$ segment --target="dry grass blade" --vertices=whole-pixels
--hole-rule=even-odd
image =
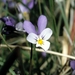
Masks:
[[[58,52],[54,52],[54,51],[49,50],[47,51],[46,52],[46,53],[55,55],[62,56],[72,59],[75,59],[75,57],[70,55],[63,54]],[[30,50],[32,49],[30,47],[20,46],[19,47],[23,49],[31,51]],[[45,52],[43,51],[45,50],[41,49],[36,48],[36,51],[41,52]],[[17,45],[7,45],[12,48],[18,47],[17,46]],[[2,44],[1,43],[0,47],[8,47],[6,45]]]

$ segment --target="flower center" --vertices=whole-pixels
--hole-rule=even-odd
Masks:
[[[41,39],[39,39],[37,40],[38,44],[42,45],[43,44],[43,40]]]
[[[28,18],[29,16],[27,12],[24,12],[22,13],[24,17],[28,20],[30,19]]]

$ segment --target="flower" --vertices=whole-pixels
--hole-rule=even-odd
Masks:
[[[26,7],[23,5],[24,4],[18,3],[17,7],[20,12],[24,13],[24,12],[29,12],[29,9],[32,9],[34,5],[34,0],[30,0],[30,2],[28,2],[27,0],[22,0],[22,3],[24,3],[25,5],[28,6]],[[27,7],[29,7],[27,8]],[[28,8],[30,8],[28,9]]]
[[[42,57],[46,57],[47,56],[46,52],[42,52],[41,55],[42,53]]]
[[[22,22],[16,23],[15,19],[13,19],[13,18],[9,16],[5,16],[5,17],[0,18],[0,20],[4,22],[6,26],[4,26],[3,31],[7,32],[6,31],[9,29],[11,30],[9,31],[14,31],[15,30],[25,32],[25,30],[23,28],[23,23]]]
[[[9,8],[15,8],[16,4],[16,2],[12,0],[11,0],[7,1],[7,3]]]
[[[12,17],[8,16],[3,16],[5,17],[0,18],[0,20],[4,22],[7,26],[11,26],[14,27],[16,23],[16,22]]]
[[[12,33],[14,33],[15,29],[15,26],[16,22],[12,17],[8,16],[5,16],[1,18],[0,19],[3,23],[4,22],[5,25],[3,27],[1,33],[4,34],[8,35]]]
[[[40,47],[44,49],[46,52],[49,48],[50,44],[50,42],[46,41],[51,37],[52,33],[52,30],[50,28],[46,28],[47,23],[47,19],[46,16],[42,15],[41,15],[38,20],[37,25],[38,25],[38,29],[37,32],[33,24],[29,21],[24,21],[24,25],[23,26],[26,31],[28,34],[27,39],[30,43],[35,44],[36,44],[36,47]]]
[[[20,22],[16,24],[15,27],[16,30],[19,31],[25,32],[25,30],[23,28],[23,24],[24,23]]]
[[[6,2],[6,0],[0,0],[5,4]]]
[[[70,62],[70,66],[74,71],[75,69],[75,60],[71,60]]]
[[[71,67],[73,71],[72,70],[72,75],[75,75],[75,60],[70,60],[70,67]]]
[[[10,8],[14,8],[16,6],[16,2],[12,0],[1,0],[4,4],[5,6],[7,2],[7,6]]]
[[[17,6],[18,10],[20,13],[18,14],[18,16],[20,20],[23,19],[24,17],[26,18],[29,19],[29,15],[28,14],[31,11],[29,9],[32,9],[35,3],[36,4],[36,1],[34,2],[34,0],[31,0],[28,2],[28,0],[22,0],[22,3],[17,3],[16,7]],[[24,3],[26,6],[23,5]],[[26,7],[26,6],[28,6]],[[29,7],[27,8],[27,7]],[[23,4],[22,4],[23,3]],[[29,8],[29,9],[28,8]]]

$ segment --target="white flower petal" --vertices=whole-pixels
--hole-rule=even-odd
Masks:
[[[24,23],[20,22],[16,24],[15,27],[17,31],[21,31],[25,32],[25,30],[23,28],[23,24]]]
[[[18,17],[21,21],[23,18],[23,17],[22,13],[20,13],[19,12]]]
[[[27,41],[29,41],[31,43],[36,44],[36,41],[38,37],[36,34],[32,33],[30,33],[27,37]]]
[[[44,44],[41,45],[37,43],[36,46],[36,47],[40,47],[44,49],[46,52],[48,50],[50,46],[50,42],[43,40]]]
[[[49,28],[44,29],[41,33],[40,36],[40,38],[41,36],[43,40],[47,40],[51,37],[52,33],[52,30]]]
[[[24,12],[29,12],[29,11],[23,4],[19,3],[17,5],[18,11],[23,13]]]

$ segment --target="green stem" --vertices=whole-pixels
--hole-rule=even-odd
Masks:
[[[6,1],[6,15],[8,15],[8,5]]]
[[[39,67],[38,56],[36,49],[35,51],[35,46],[34,48],[36,60],[36,66],[37,64],[36,68],[38,69],[38,73],[37,71],[38,75],[41,75],[40,66]]]
[[[21,71],[21,74],[24,75],[25,75],[24,66],[23,67],[22,55],[20,51],[19,60],[19,67]]]
[[[54,1],[53,0],[49,0],[50,10],[50,15],[48,16],[52,17],[51,22],[51,23],[53,27],[52,27],[54,32],[56,32],[56,33],[54,33],[55,38],[58,38],[57,34],[57,30],[56,22],[54,14]]]
[[[10,15],[12,17],[17,20],[17,18],[9,12],[7,10],[3,9],[1,10],[4,12],[6,12],[6,15]]]
[[[71,33],[69,31],[68,20],[66,17],[66,16],[62,8],[61,4],[59,4],[59,7],[61,11],[62,17],[64,21],[66,29],[67,29],[68,33]]]
[[[60,14],[58,25],[57,28],[57,35],[58,37],[60,32],[61,22],[62,18]]]
[[[28,41],[26,41],[26,40],[25,38],[26,43],[27,46],[29,46]],[[24,34],[24,39],[25,37],[26,38],[26,34]]]
[[[11,52],[11,48],[10,48],[5,40],[1,34],[0,32],[0,36],[1,38],[7,46],[7,47]]]
[[[40,0],[38,0],[39,8],[40,16],[42,14],[41,7],[41,5]]]
[[[33,74],[32,73],[31,71],[32,69],[32,58],[33,48],[33,44],[31,44],[31,48],[30,57],[30,64],[29,75]]]

